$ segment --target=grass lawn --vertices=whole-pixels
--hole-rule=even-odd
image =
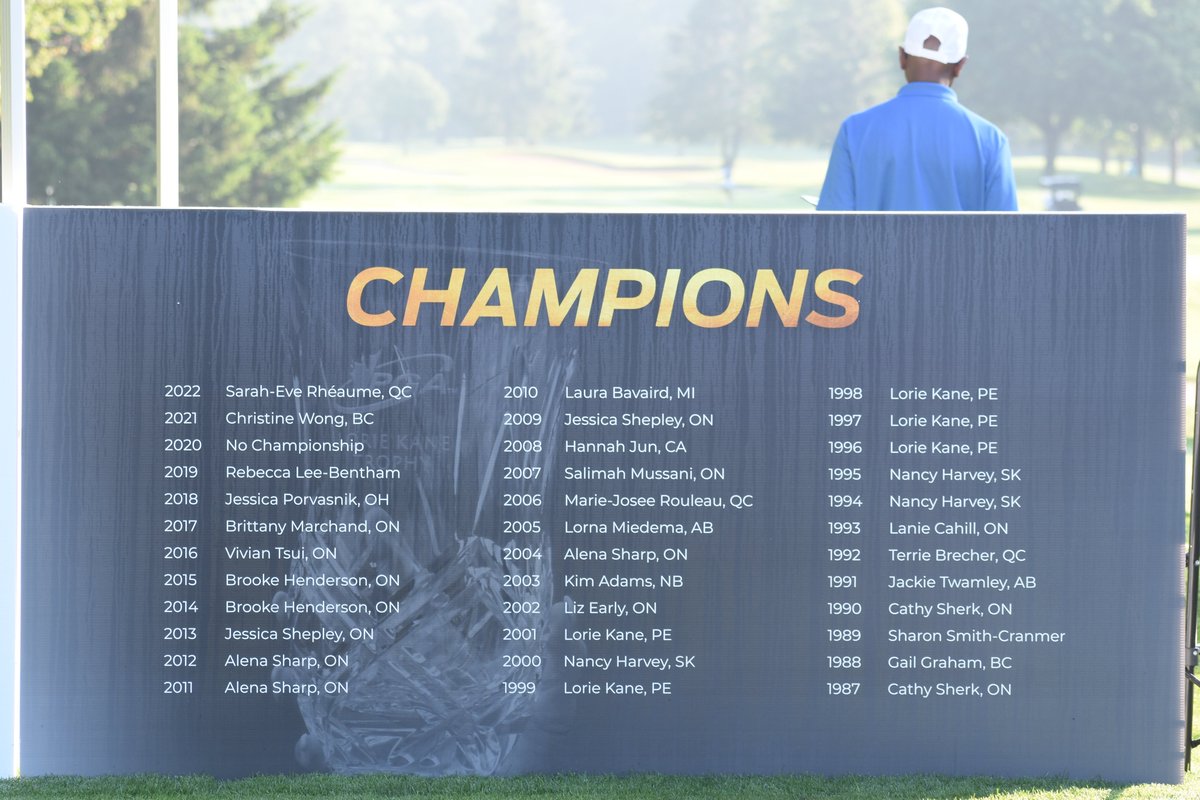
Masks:
[[[581,144],[573,146],[510,147],[498,143],[476,142],[413,146],[408,152],[392,144],[346,143],[334,178],[316,189],[301,203],[301,207],[340,210],[548,211],[813,211],[802,196],[818,194],[824,176],[826,152],[809,148],[763,147],[748,149],[735,164],[733,194],[723,192],[715,152],[694,147],[680,149],[650,145]],[[1058,161],[1060,172],[1080,175],[1083,182],[1083,206],[1087,211],[1200,211],[1200,166],[1182,170],[1180,187],[1170,187],[1160,169],[1149,168],[1145,182],[1128,176],[1097,175],[1095,160],[1067,156]],[[1042,210],[1041,158],[1028,156],[1015,158],[1020,207],[1025,211]]]
[[[739,185],[731,199],[721,189],[718,165],[709,152],[647,149],[635,152],[584,147],[544,147],[516,148],[487,144],[413,148],[408,154],[393,145],[347,144],[335,178],[312,193],[302,204],[305,208],[395,210],[498,211],[662,211],[811,209],[800,196],[818,192],[825,166],[813,152],[796,159],[777,152],[740,161],[735,176]]]
[[[1194,800],[1200,796],[1200,777],[1193,775],[1180,786],[1146,784],[1135,786],[1056,780],[1008,780],[919,776],[895,778],[735,777],[676,778],[661,776],[536,776],[500,779],[466,778],[427,779],[383,776],[334,777],[330,776],[262,777],[226,783],[197,777],[63,778],[27,779],[0,782],[0,797],[63,798],[354,798],[361,800],[389,798],[494,798],[498,800],[541,797],[609,800],[636,798],[822,798],[833,800],[1080,800]]]

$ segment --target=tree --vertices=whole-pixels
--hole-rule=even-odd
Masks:
[[[1200,39],[1200,7],[1190,0],[1124,0],[1111,8],[1107,16],[1109,49],[1127,57],[1113,60],[1105,81],[1106,89],[1093,113],[1093,120],[1102,126],[1107,123],[1130,131],[1134,142],[1133,173],[1139,177],[1143,176],[1149,138],[1154,131],[1160,134],[1167,144],[1171,184],[1177,182],[1179,140],[1197,129],[1200,118],[1200,57],[1194,44]]]
[[[59,202],[75,204],[153,203],[154,135],[153,93],[136,91],[140,82],[152,79],[153,46],[143,10],[146,0],[110,2],[33,0],[30,4],[31,23],[26,34],[47,37],[26,42],[35,68],[30,71],[29,87],[31,100],[27,108],[28,181],[30,202]],[[80,29],[68,21],[83,17],[99,20],[82,37],[73,34]],[[39,56],[54,54],[44,61]]]
[[[275,45],[297,27],[301,16],[282,0],[273,0],[249,24],[233,28],[202,26],[205,0],[184,5],[191,17],[180,29],[180,116],[181,202],[190,205],[281,205],[292,201],[329,173],[336,155],[336,131],[312,122],[312,111],[329,86],[328,79],[296,88],[291,72],[275,69],[269,61]],[[76,11],[115,22],[102,48],[69,38],[29,83],[33,99],[28,110],[30,202],[152,204],[155,197],[155,4],[142,0],[66,0]],[[32,0],[31,9],[44,4],[63,4],[64,0]],[[46,48],[45,41],[30,43],[31,52]],[[44,28],[31,28],[31,33],[43,35]]]
[[[238,205],[273,206],[289,204],[329,175],[337,156],[338,133],[332,124],[316,124],[313,113],[332,82],[331,76],[306,86],[294,86],[294,70],[278,70],[269,61],[277,44],[294,32],[304,17],[283,0],[273,0],[255,19],[243,27],[207,29],[192,25],[181,30],[181,171],[181,199],[184,204],[230,206]]]
[[[1140,176],[1150,132],[1157,129],[1172,143],[1172,153],[1184,132],[1195,129],[1195,111],[1200,90],[1200,59],[1193,44],[1200,33],[1200,7],[1191,0],[1057,0],[1052,4],[1031,0],[990,0],[970,3],[947,0],[967,16],[971,24],[970,64],[962,82],[962,95],[977,110],[1000,121],[1022,119],[1032,123],[1043,136],[1045,174],[1052,174],[1065,137],[1080,120],[1104,151],[1114,138],[1128,132],[1134,144],[1134,170]]]
[[[606,0],[602,3],[560,3],[561,12],[573,29],[587,32],[573,43],[570,54],[578,68],[587,72],[590,106],[589,131],[603,136],[634,137],[645,127],[646,113],[657,86],[646,77],[660,74],[666,57],[671,34],[681,27],[693,0]]]
[[[381,121],[388,138],[397,138],[406,149],[413,137],[434,133],[446,123],[450,102],[449,95],[441,83],[420,64],[403,59],[381,71],[384,81],[380,99],[384,102],[380,113]]]
[[[903,38],[905,21],[901,0],[843,0],[837,3],[818,3],[811,0],[784,0],[772,17],[770,45],[775,66],[772,71],[766,105],[767,118],[776,137],[827,144],[833,141],[841,121],[850,114],[873,105],[893,94],[904,79],[898,68],[898,47]]]
[[[468,61],[463,87],[472,93],[464,99],[477,133],[499,135],[509,142],[535,142],[548,135],[565,133],[580,123],[580,95],[575,74],[566,57],[562,24],[543,0],[499,0],[491,25],[480,38],[478,54]]]
[[[766,52],[769,0],[696,0],[682,28],[673,38],[671,56],[664,73],[662,88],[653,101],[649,127],[653,134],[664,139],[687,142],[718,142],[723,179],[726,186],[732,185],[732,171],[743,142],[762,127],[768,57]]]
[[[89,0],[30,0],[26,10],[26,75],[31,78],[40,77],[48,65],[59,58],[97,50],[103,47],[112,31],[122,20],[131,6],[139,5],[145,0],[110,0],[100,3]]]
[[[1200,52],[1195,45],[1200,39],[1200,7],[1189,0],[1156,0],[1157,29],[1163,33],[1158,49],[1167,63],[1165,74],[1161,76],[1160,90],[1155,97],[1155,104],[1159,111],[1154,123],[1167,139],[1169,163],[1169,178],[1172,186],[1178,182],[1180,140],[1185,136],[1193,136],[1200,131]]]
[[[1052,174],[1066,134],[1076,120],[1088,117],[1098,105],[1112,69],[1108,58],[1106,0],[1056,0],[1052,4],[1035,0],[973,0],[947,0],[947,4],[967,17],[970,27],[967,68],[955,88],[970,107],[999,123],[1024,120],[1034,125],[1042,136],[1045,174]]]
[[[354,141],[387,141],[397,134],[406,140],[427,134],[442,135],[450,121],[453,82],[461,73],[471,37],[471,18],[455,1],[397,3],[392,0],[357,0],[353,3],[319,0],[306,24],[279,50],[284,62],[299,64],[303,74],[314,80],[333,66],[338,78],[321,105],[320,116],[337,122]]]
[[[1022,119],[1031,123],[1042,133],[1046,174],[1054,173],[1065,135],[1080,121],[1086,122],[1090,137],[1104,144],[1128,133],[1134,144],[1134,172],[1140,175],[1151,131],[1162,133],[1175,154],[1180,137],[1197,129],[1200,101],[1200,55],[1194,45],[1200,35],[1200,6],[1193,0],[1056,0],[1052,3],[1035,0],[947,0],[948,4],[961,10],[971,23],[970,63],[962,81],[962,93],[968,104],[998,121]]]

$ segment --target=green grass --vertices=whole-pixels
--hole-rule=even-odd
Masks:
[[[804,160],[749,158],[737,169],[738,188],[732,200],[721,190],[718,165],[709,153],[622,152],[579,147],[512,148],[487,144],[416,148],[407,153],[388,145],[348,144],[335,179],[311,194],[302,207],[346,210],[559,211],[670,211],[752,209],[781,209],[806,206],[800,195],[817,193],[825,166],[808,155]]]
[[[354,798],[361,800],[380,798],[594,798],[598,800],[625,798],[821,798],[853,800],[1082,800],[1192,800],[1200,796],[1200,780],[1195,776],[1179,786],[1150,785],[1126,786],[1096,782],[1072,782],[1056,779],[1028,780],[1000,780],[984,778],[950,778],[934,776],[821,778],[808,776],[766,777],[707,777],[681,778],[652,775],[623,777],[601,776],[535,776],[512,778],[458,778],[428,779],[374,775],[350,777],[315,776],[261,777],[227,783],[199,777],[51,778],[22,779],[0,782],[0,797],[63,798]]]
[[[347,143],[335,177],[312,192],[301,204],[301,208],[339,210],[440,211],[532,211],[637,212],[720,211],[810,212],[814,209],[802,197],[818,195],[824,176],[826,153],[808,148],[749,148],[737,161],[732,192],[722,191],[717,157],[708,149],[691,148],[680,150],[647,144],[580,144],[572,146],[508,147],[494,142],[418,146],[406,151],[392,144]],[[1147,179],[1096,173],[1096,160],[1065,156],[1058,161],[1059,171],[1081,176],[1084,210],[1099,212],[1184,212],[1190,214],[1189,249],[1200,254],[1200,166],[1181,171],[1180,186],[1169,186],[1161,168],[1148,168]],[[1014,159],[1020,207],[1026,212],[1043,209],[1040,157],[1025,156]],[[1200,309],[1200,295],[1189,291],[1189,310]],[[1200,347],[1188,351],[1200,358]]]
[[[525,147],[509,147],[492,141],[415,146],[407,151],[390,144],[347,143],[335,177],[305,198],[302,207],[343,210],[564,211],[812,211],[801,195],[818,195],[824,174],[827,153],[810,148],[762,147],[747,149],[736,163],[733,194],[723,192],[715,148],[677,148],[627,142]],[[1095,160],[1063,156],[1058,163],[1060,171],[1081,175],[1086,211],[1200,211],[1200,168],[1183,170],[1179,187],[1168,186],[1161,169],[1149,169],[1145,182],[1128,176],[1097,175]],[[1038,184],[1042,162],[1035,155],[1015,158],[1020,207],[1026,211],[1041,211],[1044,192]]]

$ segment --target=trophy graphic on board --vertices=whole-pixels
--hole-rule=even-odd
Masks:
[[[372,423],[346,429],[346,441],[363,443],[361,455],[342,456],[352,480],[315,480],[308,491],[350,494],[362,505],[310,509],[280,594],[281,624],[313,632],[312,639],[292,645],[295,666],[276,667],[272,680],[298,681],[311,689],[297,698],[307,731],[295,745],[302,766],[345,773],[389,771],[429,775],[500,772],[534,714],[550,636],[553,599],[550,539],[541,508],[555,452],[560,401],[574,364],[573,355],[556,355],[536,343],[460,337],[444,353],[371,353],[352,364],[341,385],[379,389],[355,398],[321,402],[325,408]]]

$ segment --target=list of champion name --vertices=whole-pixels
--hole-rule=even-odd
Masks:
[[[569,618],[602,616],[619,617],[654,617],[660,613],[660,604],[672,593],[682,589],[687,585],[686,565],[693,554],[688,547],[668,547],[653,549],[618,547],[600,548],[566,547],[560,557],[561,584],[568,598],[563,607]],[[594,592],[602,595],[602,599],[589,597]],[[601,565],[592,569],[591,564]]]
[[[662,605],[671,592],[687,584],[683,566],[690,556],[689,547],[594,546],[594,535],[712,535],[716,525],[704,515],[699,519],[565,519],[562,532],[579,538],[560,553],[566,624],[561,634],[565,642],[594,643],[612,650],[593,654],[563,653],[561,666],[573,676],[563,682],[564,695],[612,695],[631,698],[670,696],[675,690],[669,676],[679,676],[697,667],[696,655],[675,650],[676,633],[667,620]],[[612,385],[588,387],[566,386],[564,400],[591,402],[587,414],[566,410],[560,415],[564,433],[562,451],[565,457],[604,454],[650,458],[650,462],[566,463],[558,469],[565,488],[562,503],[567,510],[607,508],[662,508],[708,510],[742,507],[723,492],[678,491],[671,484],[719,484],[729,479],[722,465],[687,463],[689,445],[717,424],[714,415],[691,405],[699,397],[696,386],[633,387]],[[598,493],[593,488],[620,480],[623,491]],[[666,431],[667,439],[638,436]],[[610,439],[613,430],[626,434],[624,438]],[[656,455],[669,459],[668,463],[654,463]],[[590,433],[607,434],[604,438],[591,439]]]
[[[221,638],[225,641],[263,641],[306,642],[310,643],[323,642],[339,644],[347,641],[369,638],[370,629],[356,627],[344,629],[321,628],[309,629],[285,625],[281,627],[247,626],[225,626],[222,630]]]
[[[287,521],[225,518],[223,525],[224,532],[249,535],[260,534],[267,534],[279,537],[288,533],[301,534],[349,534],[400,533],[404,529],[401,523],[387,519],[378,519],[373,522],[362,520],[357,521],[293,519]]]
[[[988,386],[974,388],[937,386],[921,387],[889,387],[888,401],[926,401],[938,405],[935,412],[919,408],[908,412],[888,411],[887,424],[890,429],[991,429],[999,427],[999,415],[987,407],[1000,400],[1000,388]],[[900,442],[902,448],[914,447],[912,452],[972,455],[981,451],[970,443],[935,440],[928,441]],[[896,450],[897,442],[889,442],[889,452],[910,452],[906,449]],[[968,405],[979,407],[968,410]]]
[[[332,413],[305,411],[294,413],[270,411],[244,411],[233,410],[226,412],[224,418],[225,424],[231,426],[269,426],[273,425],[286,426],[304,425],[309,426],[324,426],[336,428],[345,428],[351,425],[367,425],[374,424],[375,415],[362,412],[345,413],[337,412]]]
[[[990,673],[989,677],[1004,682],[1005,689],[989,696],[1009,696],[1020,689],[1021,667],[1035,663],[1044,648],[1054,648],[1069,640],[1068,630],[1044,622],[1036,604],[1020,594],[1021,590],[1036,588],[1037,577],[1002,578],[989,576],[984,579],[989,585],[994,599],[974,601],[893,601],[887,604],[888,619],[885,639],[889,646],[884,665],[900,679],[934,680],[947,677],[936,673],[950,672]],[[915,576],[911,579],[901,578],[899,585],[928,585],[928,579]],[[995,596],[1000,592],[1013,592],[1017,595]]]
[[[692,400],[697,398],[697,390],[694,385],[682,386],[627,387],[615,385],[588,387],[565,385],[563,397],[567,400]]]
[[[284,399],[379,400],[386,399],[393,387],[372,386],[368,387],[351,387],[319,384],[291,385],[275,384],[271,385],[259,383],[248,385],[226,384],[223,390],[223,396],[228,399]]]
[[[573,488],[564,493],[563,504],[568,508],[739,508],[739,501],[726,495],[707,492],[667,492],[645,493],[623,492],[596,494],[573,490],[575,483],[622,481],[625,485],[644,483],[649,489],[657,483],[719,483],[728,480],[727,470],[719,464],[678,463],[677,458],[688,456],[688,440],[672,438],[661,441],[636,438],[600,440],[585,438],[589,432],[611,428],[677,431],[711,429],[717,425],[715,415],[699,410],[681,412],[671,408],[633,412],[625,408],[630,400],[659,401],[695,401],[698,392],[694,386],[628,387],[615,386],[585,388],[567,386],[563,396],[569,400],[615,400],[624,403],[619,409],[583,414],[563,412],[564,437],[562,448],[565,456],[603,454],[663,456],[673,457],[671,464],[643,463],[605,465],[568,463],[559,468],[560,476]]]
[[[226,533],[251,534],[241,542],[221,545],[226,567],[220,579],[227,594],[216,605],[227,621],[222,637],[235,648],[225,654],[225,668],[262,670],[266,674],[229,680],[223,689],[226,694],[318,695],[347,693],[346,682],[328,679],[340,664],[320,662],[316,656],[280,652],[269,654],[236,652],[237,643],[279,643],[306,646],[372,639],[372,628],[294,622],[297,618],[315,620],[365,620],[394,611],[389,600],[367,601],[370,591],[401,585],[403,577],[395,574],[335,574],[322,572],[280,572],[279,565],[338,560],[338,545],[331,539],[316,547],[297,537],[306,535],[395,533],[393,522],[357,520],[351,519],[250,519],[230,517],[221,521]],[[224,438],[224,479],[258,482],[250,492],[244,484],[223,493],[221,500],[226,508],[326,509],[331,514],[387,503],[388,484],[412,474],[396,464],[371,464],[368,444],[379,417],[373,410],[320,409],[321,404],[364,404],[404,398],[407,387],[348,387],[321,385],[225,385],[224,397],[237,402],[222,410],[221,419],[228,431]],[[300,485],[299,481],[350,481],[345,492],[328,485],[324,492]],[[305,601],[304,589],[333,590],[321,600]],[[375,482],[378,494],[363,494],[361,482]],[[354,463],[343,464],[321,457],[349,456]],[[311,401],[317,408],[303,410],[295,408],[297,401]],[[279,544],[264,544],[263,535],[278,537]],[[277,625],[280,616],[292,618],[293,625]],[[323,657],[343,660],[345,655],[331,654]],[[253,463],[266,455],[268,463]]]
[[[224,495],[224,506],[249,506],[342,507],[361,508],[363,504],[363,496],[353,492],[347,492],[336,494],[302,494],[287,492],[267,494],[261,493],[240,494],[227,491]]]
[[[1053,647],[1065,641],[1068,632],[1043,625],[1028,592],[1039,589],[1039,577],[1029,574],[1029,554],[1020,537],[1023,496],[1018,492],[1025,477],[1021,466],[997,461],[1006,450],[996,405],[1001,393],[997,387],[957,388],[939,386],[891,387],[886,398],[904,406],[904,411],[887,411],[887,455],[904,457],[887,466],[885,511],[908,510],[922,514],[922,518],[886,518],[885,563],[930,565],[927,572],[890,570],[885,577],[881,602],[887,615],[885,666],[888,670],[887,695],[922,700],[949,698],[970,701],[1009,698],[1020,691],[1020,666],[1037,657],[1037,647]],[[987,434],[964,439],[897,435],[896,429],[970,428]],[[1035,622],[1027,628],[1018,626],[1021,619]],[[934,457],[935,464],[923,464],[923,457]],[[957,574],[938,572],[938,565]],[[983,487],[998,487],[993,494]]]
[[[224,477],[232,479],[272,480],[310,479],[381,480],[398,480],[412,472],[394,467],[379,467],[371,465],[348,467],[337,465],[312,466],[299,464],[267,467],[226,464]]]
[[[344,695],[350,691],[349,682],[335,677],[349,662],[347,655],[335,652],[318,655],[277,652],[265,654],[260,652],[248,653],[232,650],[223,657],[222,666],[229,670],[265,671],[272,680],[249,680],[239,677],[225,682],[223,690],[225,694],[248,695]],[[301,647],[317,644],[341,644],[372,637],[369,629],[353,627],[342,630],[324,629],[309,630],[290,626],[275,628],[248,625],[224,627],[222,637],[225,642],[259,645],[263,643],[300,643]]]
[[[363,441],[351,438],[324,440],[307,438],[292,439],[256,437],[251,439],[227,438],[224,443],[225,451],[235,453],[284,453],[295,454],[318,453],[347,453],[357,455],[363,454],[367,447]]]
[[[256,574],[229,572],[224,573],[223,586],[230,588],[282,588],[305,587],[368,589],[374,587],[391,587],[403,585],[404,581],[401,576],[395,574],[381,573],[373,575],[333,575],[319,574],[311,575],[290,573],[279,575],[263,571]]]
[[[275,589],[288,588],[331,588],[361,591],[376,588],[393,589],[406,583],[404,576],[393,573],[346,575],[318,573],[314,574],[275,574],[265,571],[246,573],[226,571],[222,583],[227,588]],[[273,598],[269,601],[253,601],[227,600],[224,606],[226,613],[275,613],[282,610],[286,612],[323,614],[362,613],[370,612],[385,614],[395,612],[394,604],[389,601],[378,601],[373,608],[362,602],[328,602],[308,603],[289,600],[277,601]],[[274,546],[270,547],[227,546],[222,548],[226,561],[232,563],[269,561],[273,563],[287,562],[296,563],[337,559],[337,548],[325,546],[305,547]]]
[[[589,678],[563,681],[563,693],[567,695],[613,695],[642,698],[657,696],[667,697],[677,692],[673,681],[685,676],[686,672],[697,668],[697,655],[672,652],[671,654],[650,656],[626,655],[601,656],[563,655],[564,669],[585,671]],[[611,628],[607,629],[589,629],[588,633],[596,636],[590,641],[601,641],[606,636],[620,636],[630,632]],[[636,680],[648,673],[652,676],[653,680]],[[595,680],[591,675],[602,675],[603,679]],[[613,674],[614,680],[606,679]]]
[[[234,432],[224,439],[224,450],[229,453],[273,453],[303,455],[317,453],[363,455],[367,444],[353,435],[322,437],[320,431],[370,430],[377,422],[377,414],[372,411],[335,411],[236,407],[226,409],[222,420]],[[294,404],[297,400],[332,401],[382,401],[390,398],[384,387],[349,387],[325,385],[259,385],[242,386],[229,384],[224,387],[224,397],[231,399],[286,400]],[[297,478],[356,478],[355,474],[336,466],[312,467],[298,465],[269,467],[242,465],[226,465],[226,477],[274,480]],[[247,437],[242,430],[272,428],[278,431]],[[294,438],[280,435],[290,430],[306,432],[304,436]]]
[[[1005,482],[1016,482],[1022,480],[1022,469],[1011,467],[996,469],[968,469],[952,468],[930,469],[908,469],[891,467],[888,472],[888,478],[890,482],[936,485],[940,483],[972,483],[990,485]]]
[[[327,680],[318,680],[305,682],[277,681],[253,683],[242,681],[228,681],[224,688],[224,694],[249,695],[281,695],[300,696],[343,695],[349,693],[349,685],[345,681]]]
[[[692,482],[725,480],[725,470],[714,466],[666,468],[659,468],[643,466],[629,466],[599,467],[566,465],[561,470],[561,477],[568,481],[683,481]]]
[[[232,620],[220,630],[224,642],[255,644],[276,642],[304,647],[323,644],[341,645],[349,642],[373,640],[374,632],[370,627],[352,626],[341,627],[326,625],[304,627],[297,625],[270,626],[269,622],[284,616],[294,619],[306,616],[321,619],[362,620],[395,611],[394,603],[386,600],[371,602],[362,599],[364,591],[374,587],[393,587],[403,583],[403,577],[395,574],[361,575],[295,574],[274,574],[263,571],[253,574],[225,572],[224,587],[278,590],[312,587],[341,589],[347,592],[341,599],[307,600],[273,594],[270,598],[242,599],[223,598],[217,607]],[[271,680],[232,679],[225,684],[224,693],[241,695],[258,694],[303,695],[344,694],[351,688],[345,680],[331,679],[330,668],[345,667],[347,656],[336,652],[319,656],[276,652],[268,655],[240,653],[232,650],[225,653],[223,664],[224,668],[265,670]],[[253,561],[297,562],[337,558],[336,547],[263,546],[227,546],[222,549],[228,562]]]
[[[988,402],[999,401],[1001,392],[998,387],[991,386],[975,387],[976,388],[939,386],[926,386],[904,387],[893,386],[889,387],[889,394],[887,399],[892,401],[915,400],[981,402]]]
[[[623,547],[614,547],[602,549],[595,549],[579,547],[566,547],[561,558],[566,562],[581,562],[585,561],[598,562],[637,562],[649,564],[672,562],[686,562],[689,557],[689,550],[685,547],[673,547],[658,549],[639,549]]]
[[[888,574],[886,588],[902,590],[931,590],[942,594],[959,591],[1001,593],[1035,589],[1045,584],[1045,579],[1027,575],[1007,576],[987,574],[966,577],[953,575],[936,574],[903,573],[905,574]]]
[[[626,387],[617,385],[589,387],[567,385],[564,389],[564,401],[592,401],[600,410],[578,413],[569,409],[561,412],[561,422],[564,428],[563,452],[570,454],[611,453],[675,454],[687,452],[686,442],[676,440],[660,441],[635,438],[600,441],[576,438],[581,428],[630,430],[634,432],[679,431],[712,428],[715,424],[714,415],[697,410],[676,408],[676,403],[687,403],[698,398],[697,386],[656,386]],[[620,401],[620,407],[609,409],[606,404],[594,401]]]
[[[719,509],[746,509],[753,503],[753,496],[745,494],[719,495],[713,494],[684,493],[649,495],[638,495],[618,493],[586,495],[567,492],[563,497],[563,504],[568,508],[692,508]]]
[[[956,518],[936,521],[932,523],[923,521],[913,522],[901,522],[889,519],[886,532],[890,536],[935,537],[974,537],[1007,535],[1013,530],[1010,522],[992,519]]]
[[[1019,627],[1008,623],[992,627],[951,627],[945,622],[930,629],[920,629],[900,623],[891,625],[886,632],[886,642],[896,648],[883,659],[887,672],[887,694],[924,699],[940,696],[956,696],[978,698],[1008,698],[1020,693],[1021,667],[1036,661],[1042,649],[1059,647],[1068,641],[1069,632],[1046,626]],[[968,680],[982,688],[991,686],[991,691],[945,692],[904,689],[899,687],[961,686]],[[963,616],[984,613],[978,609],[967,610],[959,606],[955,611],[968,611]],[[936,613],[936,609],[926,607],[919,613]],[[937,651],[923,651],[922,646],[933,647]]]
[[[718,530],[716,524],[708,519],[696,519],[688,521],[655,521],[640,519],[615,519],[579,521],[567,519],[562,521],[561,533],[575,536],[606,535],[653,536],[710,536]]]
[[[564,628],[563,638],[566,642],[598,644],[602,643],[629,644],[641,647],[657,645],[655,653],[630,653],[590,654],[566,653],[561,656],[563,668],[583,677],[569,677],[562,682],[563,693],[569,695],[614,695],[639,698],[658,696],[667,697],[677,693],[676,682],[698,667],[698,656],[675,649],[674,630],[664,627],[654,627],[647,630],[618,625],[584,625]]]
[[[344,682],[332,681],[321,676],[324,670],[345,666],[347,656],[329,653],[320,657],[312,655],[296,655],[278,652],[267,655],[229,652],[221,663],[226,669],[262,671],[272,675],[281,669],[292,676],[291,680],[252,681],[240,680],[227,681],[224,686],[224,694],[237,694],[317,695],[322,694],[341,694],[346,686]]]

